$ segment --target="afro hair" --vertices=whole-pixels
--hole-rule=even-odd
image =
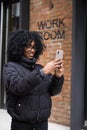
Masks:
[[[30,31],[30,32],[26,30],[19,30],[15,32],[13,32],[11,33],[8,39],[7,53],[7,57],[8,61],[12,61],[19,62],[24,53],[24,49],[27,45],[31,44],[32,41],[36,42],[35,43],[36,49],[35,58],[38,59],[41,54],[42,54],[45,47],[45,44],[43,43],[43,39],[40,34],[39,32],[35,31]]]

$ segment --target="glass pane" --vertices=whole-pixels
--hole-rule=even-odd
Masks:
[[[13,3],[12,6],[12,17],[11,15],[12,21],[12,31],[14,31],[18,29],[19,29],[19,24],[20,10],[20,2],[16,2],[18,3]]]

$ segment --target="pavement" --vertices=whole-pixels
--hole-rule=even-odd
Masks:
[[[11,118],[7,112],[6,109],[0,109],[0,130],[10,130]],[[54,123],[49,122],[48,125],[48,130],[70,130],[70,127],[65,126]]]

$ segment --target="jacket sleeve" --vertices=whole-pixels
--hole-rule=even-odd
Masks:
[[[35,87],[42,81],[40,75],[36,70],[28,74],[30,75],[26,76],[18,72],[15,67],[11,65],[5,64],[3,68],[3,78],[6,89],[7,88],[13,93],[16,95],[21,96],[28,95],[31,89],[33,89]]]
[[[64,80],[64,76],[62,76],[59,78],[58,78],[54,76],[53,75],[51,86],[50,84],[49,92],[51,96],[58,95],[56,94],[60,93],[63,85]]]

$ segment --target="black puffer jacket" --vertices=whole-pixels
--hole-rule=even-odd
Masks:
[[[35,61],[32,61],[25,58],[23,58],[21,63],[9,62],[8,63],[4,65],[3,71],[4,81],[6,87],[7,103],[7,109],[8,113],[12,116],[12,118],[22,121],[35,122],[40,122],[46,120],[47,120],[50,115],[51,105],[51,96],[58,94],[61,91],[64,79],[63,75],[60,79],[59,77],[59,79],[49,74],[49,75],[42,76],[40,73],[40,68],[41,70],[42,66],[38,64],[35,64]]]

